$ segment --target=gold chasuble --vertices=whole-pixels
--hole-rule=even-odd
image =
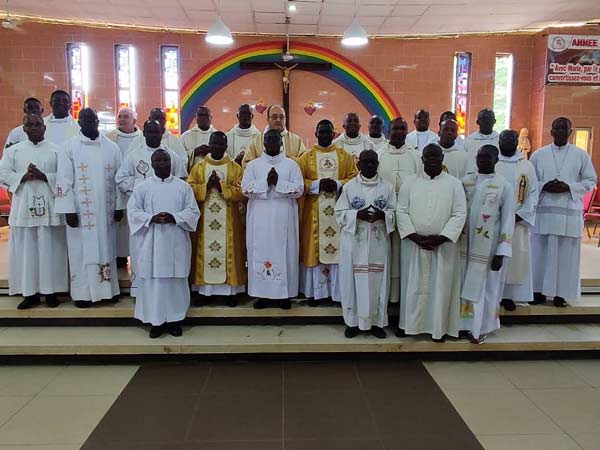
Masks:
[[[337,194],[325,192],[313,196],[309,193],[312,183],[323,178],[331,178],[344,184],[356,176],[358,172],[351,155],[344,150],[334,145],[326,148],[315,145],[312,149],[305,153],[297,160],[303,174],[305,187],[304,196],[304,205],[302,214],[300,234],[300,254],[301,260],[305,267],[314,267],[320,264],[337,264],[339,260],[339,250],[340,230],[335,219],[334,207],[337,200]]]
[[[241,183],[243,172],[241,167],[226,154],[221,160],[215,161],[208,155],[200,162],[194,165],[188,178],[188,182],[192,187],[201,211],[201,215],[197,231],[196,255],[193,285],[224,284],[234,286],[246,285],[247,276],[245,265],[245,232],[243,228],[239,207],[239,203],[246,202],[241,190]],[[222,193],[215,190],[207,191],[206,183],[214,170],[221,180]]]

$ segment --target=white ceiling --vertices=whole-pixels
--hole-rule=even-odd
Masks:
[[[49,18],[81,20],[102,23],[122,24],[196,30],[206,30],[216,18],[217,10],[233,32],[256,33],[284,33],[308,35],[341,35],[355,14],[363,27],[372,35],[405,35],[508,31],[530,29],[539,29],[552,25],[586,22],[600,18],[600,0],[507,0],[503,2],[492,0],[293,0],[298,10],[287,13],[286,0],[31,0],[8,0],[8,6],[11,13]],[[290,19],[289,29],[285,25],[286,15]]]

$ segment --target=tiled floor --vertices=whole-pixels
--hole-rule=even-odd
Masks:
[[[600,450],[600,360],[560,361],[478,362],[436,362],[426,363],[426,367],[462,417],[487,450]]]
[[[127,388],[123,389],[136,373],[138,366],[0,366],[0,450],[79,450],[90,435],[112,442],[99,446],[90,441],[82,450],[206,450],[358,450],[419,449],[428,450],[463,450],[474,448],[471,435],[443,398],[444,393],[485,450],[600,450],[600,360],[512,362],[427,362],[425,366],[442,391],[437,389],[418,363],[373,362],[267,363],[206,363],[187,365],[145,365]],[[179,446],[167,445],[170,439],[178,440],[183,436],[190,442]],[[135,446],[118,439],[125,434],[138,442]],[[93,431],[110,408],[109,413],[92,435]]]

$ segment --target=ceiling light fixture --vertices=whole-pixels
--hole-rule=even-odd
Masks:
[[[342,45],[350,47],[357,47],[365,45],[368,43],[368,36],[365,30],[359,23],[356,17],[358,10],[358,0],[355,0],[355,5],[354,16],[352,22],[349,27],[345,30],[341,41]]]
[[[293,12],[295,12],[297,9],[296,5],[291,1],[289,1],[288,4],[288,11]]]
[[[215,8],[217,11],[217,20],[211,26],[208,30],[205,39],[206,42],[211,44],[218,45],[228,45],[234,42],[232,36],[230,29],[225,25],[220,16],[219,11],[219,5],[215,6]]]

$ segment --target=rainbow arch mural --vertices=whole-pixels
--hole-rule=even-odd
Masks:
[[[233,50],[222,55],[196,72],[183,86],[180,91],[181,103],[181,132],[185,131],[193,122],[196,109],[204,104],[222,88],[237,79],[256,70],[248,69],[241,69],[240,62],[280,62],[284,43],[280,41],[271,41],[244,46]],[[335,82],[347,90],[372,114],[377,114],[385,119],[390,120],[400,115],[399,110],[391,98],[371,75],[359,66],[343,56],[329,49],[312,44],[291,42],[289,47],[296,61],[309,62],[324,62],[331,63],[333,69],[325,71],[319,71],[318,74]]]

